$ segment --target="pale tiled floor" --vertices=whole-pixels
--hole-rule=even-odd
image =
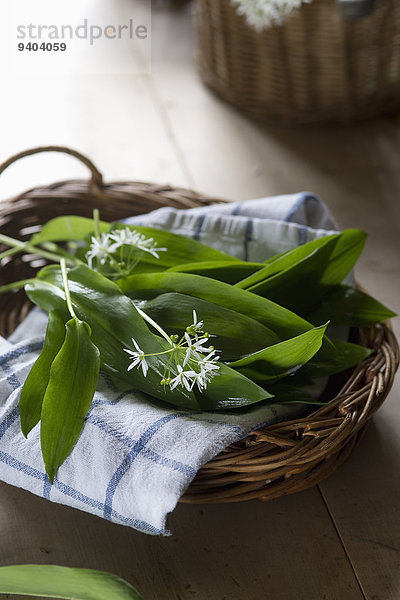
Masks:
[[[91,156],[107,179],[139,179],[185,185],[213,195],[236,199],[310,189],[322,196],[342,226],[362,227],[370,236],[356,275],[363,285],[394,309],[400,312],[400,119],[379,121],[347,128],[335,128],[324,131],[263,128],[250,122],[215,98],[200,82],[193,63],[193,37],[188,10],[167,8],[166,2],[154,1],[152,76],[77,77],[15,81],[1,97],[2,118],[0,159],[29,146],[52,143],[70,145]],[[172,538],[155,539],[68,508],[52,504],[4,484],[0,486],[0,564],[43,562],[98,568],[119,574],[138,586],[147,600],[254,600],[397,600],[400,596],[400,391],[397,383],[351,460],[319,488],[264,504],[256,502],[223,506],[179,506],[171,517]],[[71,160],[55,156],[31,158],[4,175],[1,182],[2,197],[36,184],[83,175],[84,171]]]

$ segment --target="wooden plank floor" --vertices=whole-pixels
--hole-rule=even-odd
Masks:
[[[173,8],[165,2],[153,0],[153,63],[151,76],[104,76],[17,80],[9,78],[8,94],[1,97],[2,119],[0,159],[29,146],[51,143],[71,145],[89,155],[109,179],[139,179],[190,186],[212,195],[220,195],[234,200],[309,189],[323,196],[342,227],[361,227],[369,233],[369,240],[356,276],[367,288],[399,313],[400,307],[400,120],[382,120],[347,128],[303,130],[268,128],[251,123],[213,96],[201,83],[193,64],[194,38],[190,22],[190,11],[178,2]],[[400,596],[400,393],[398,382],[350,461],[321,486],[298,495],[263,504],[258,502],[223,506],[179,506],[171,517],[172,538],[153,538],[72,509],[47,502],[21,490],[0,483],[0,564],[38,562],[90,567],[113,571],[139,587],[147,600],[362,600],[398,600]],[[0,182],[1,198],[39,183],[83,175],[84,170],[71,159],[52,156],[29,159],[5,175]]]

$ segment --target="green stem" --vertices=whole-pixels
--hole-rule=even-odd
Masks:
[[[68,284],[68,280],[66,266],[66,262],[64,258],[61,258],[60,263],[61,270],[64,287],[68,309],[70,313],[72,318],[77,318],[77,317],[73,308]]]
[[[86,264],[76,257],[72,257],[70,253],[66,250],[57,246],[54,242],[45,242],[41,244],[45,251],[49,251],[52,253],[56,253],[59,257],[63,257],[69,262],[74,261],[73,264]]]
[[[15,289],[20,289],[26,285],[26,284],[31,282],[34,281],[34,278],[30,278],[28,279],[20,280],[0,287],[0,294],[6,293]]]
[[[0,234],[0,243],[3,243],[16,249],[18,248],[21,251],[25,251],[34,254],[36,254],[54,262],[60,262],[60,256],[54,253],[48,252],[29,244],[23,242],[2,234]],[[75,264],[76,261],[72,258],[68,259],[69,264]]]
[[[137,306],[135,306],[136,309],[145,321],[146,321],[154,327],[172,346],[174,345],[171,339],[166,332],[162,329],[160,325],[159,325]]]
[[[94,208],[93,213],[94,229],[95,237],[99,239],[100,239],[100,231],[99,222],[100,224],[99,210]]]
[[[9,248],[9,249],[1,253],[0,254],[0,260],[4,259],[3,258],[17,254],[23,250],[20,248],[12,247],[14,248]]]
[[[146,357],[153,356],[158,356],[173,352],[175,349],[176,348],[172,348],[170,349],[162,352],[154,353],[145,354],[142,356]]]

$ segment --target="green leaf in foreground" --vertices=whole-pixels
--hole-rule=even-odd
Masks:
[[[293,338],[274,345],[249,355],[239,360],[232,362],[229,366],[238,370],[252,379],[261,382],[273,382],[285,377],[293,374],[304,365],[318,352],[321,347],[327,324],[306,332]]]
[[[41,415],[41,447],[47,473],[52,484],[58,468],[70,454],[82,430],[85,417],[90,407],[97,384],[100,366],[100,356],[98,348],[93,344],[90,337],[91,333],[88,324],[75,317],[67,322],[65,327],[66,331],[65,340],[60,350],[52,363],[48,385],[44,396]]]
[[[88,569],[74,568],[52,565],[13,565],[0,567],[0,594],[11,594],[37,596],[43,598],[56,598],[74,600],[144,600],[142,596],[127,582],[115,575],[110,573]]]
[[[39,422],[41,413],[43,400],[49,380],[51,364],[58,353],[64,341],[65,335],[65,327],[64,320],[57,311],[50,311],[46,332],[43,349],[30,371],[22,389],[19,404],[21,424],[21,428],[25,438],[35,425]]]
[[[358,289],[344,285],[340,285],[333,288],[327,297],[323,300],[318,309],[308,315],[308,318],[311,322],[316,323],[329,316],[333,325],[356,327],[364,327],[393,318],[396,314],[371,296]]]

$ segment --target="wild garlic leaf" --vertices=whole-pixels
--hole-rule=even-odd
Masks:
[[[396,314],[374,298],[359,289],[343,285],[335,286],[330,292],[329,295],[324,298],[318,308],[307,316],[312,323],[321,322],[328,314],[333,326],[334,325],[356,327],[365,327],[379,322],[383,322],[396,316]]]
[[[143,274],[126,278],[117,282],[125,292],[136,298],[153,298],[160,294],[172,291],[181,293],[208,301],[248,316],[260,322],[276,333],[281,340],[289,339],[314,328],[311,324],[287,309],[267,299],[225,283],[195,275],[184,273],[165,272],[156,274]],[[327,336],[325,336],[320,350],[315,357],[316,362],[322,360],[324,365],[352,362],[354,353],[350,350],[341,361],[337,355],[339,351]],[[310,362],[314,362],[314,356]]]
[[[197,274],[231,284],[235,284],[254,272],[258,271],[263,267],[262,263],[248,263],[241,261],[236,262],[230,261],[213,261],[209,262],[202,262],[182,264],[169,268],[168,271],[175,272],[183,272]]]
[[[57,598],[71,600],[144,600],[142,596],[127,582],[113,574],[106,572],[80,568],[72,568],[54,565],[39,565],[25,564],[0,567],[0,593],[35,596],[43,598]]]
[[[280,339],[289,338],[314,328],[311,324],[289,310],[267,299],[247,291],[216,280],[186,273],[176,273],[167,271],[162,273],[134,275],[117,281],[123,292],[137,299],[149,299],[168,292],[177,292],[198,298],[241,313],[258,321],[276,333]]]
[[[366,238],[365,232],[357,229],[347,229],[340,233],[321,237],[291,249],[283,253],[271,257],[264,262],[265,266],[263,269],[239,283],[238,286],[247,289],[269,277],[281,272],[295,265],[300,262],[332,240],[336,238],[337,242],[326,267],[326,273],[330,281],[324,280],[325,284],[330,284],[333,278],[342,280],[354,265],[362,251]],[[337,265],[344,269],[344,273],[336,274],[335,271]],[[342,262],[342,256],[346,256],[346,261]],[[348,261],[353,264],[349,267]]]
[[[321,285],[329,287],[333,285],[340,284],[353,268],[358,260],[363,250],[367,235],[366,233],[358,229],[347,229],[341,233],[324,272],[321,281]]]
[[[205,390],[201,392],[195,391],[199,404],[203,410],[225,410],[246,407],[256,404],[262,401],[273,399],[273,394],[261,387],[241,373],[222,363],[219,371],[216,376],[212,379]]]
[[[279,338],[272,330],[253,319],[234,310],[226,308],[210,302],[180,293],[171,292],[171,293],[162,294],[153,299],[143,303],[142,309],[169,333],[183,335],[186,327],[192,317],[193,308],[204,323],[204,330],[213,334],[212,343],[221,352],[221,360],[232,360],[278,342]]]
[[[67,322],[65,326],[66,333],[64,343],[51,364],[50,375],[43,401],[41,415],[41,446],[47,474],[52,484],[59,467],[70,454],[82,430],[85,417],[91,405],[97,384],[100,366],[100,354],[98,349],[91,340],[91,332],[88,324],[75,317]]]
[[[279,381],[278,383],[270,384],[269,388],[275,396],[275,402],[281,404],[304,404],[304,409],[308,404],[308,413],[312,412],[317,409],[319,404],[324,404],[324,402],[311,396],[308,390],[309,386],[298,386],[286,384]]]
[[[74,309],[78,317],[88,322],[92,330],[92,340],[100,350],[103,368],[132,385],[132,387],[180,408],[198,409],[206,404],[210,408],[216,408],[247,405],[271,397],[267,392],[241,374],[234,371],[225,365],[221,365],[221,372],[214,378],[205,392],[200,394],[178,387],[171,391],[169,387],[160,383],[166,367],[169,366],[169,355],[148,357],[149,369],[146,378],[138,368],[127,372],[129,360],[124,348],[133,348],[132,337],[146,353],[158,353],[165,349],[165,344],[158,336],[151,333],[130,299],[122,293],[117,285],[85,266],[78,266],[68,271],[68,285]],[[53,299],[58,305],[59,297],[57,291],[53,296],[53,289],[57,290],[62,287],[61,273],[57,267],[52,266],[43,268],[38,277],[38,295],[36,294],[35,282],[26,287],[29,296],[34,302],[39,301],[42,307],[51,305]],[[176,369],[172,364],[171,371],[173,376],[177,375]],[[48,287],[42,287],[44,282]]]
[[[43,349],[30,371],[22,389],[19,403],[19,407],[22,432],[26,438],[33,428],[39,422],[41,413],[43,400],[50,376],[50,368],[55,357],[58,353],[64,341],[65,335],[65,322],[59,313],[54,310],[49,313]]]
[[[248,407],[264,400],[269,400],[274,397],[270,392],[264,389],[241,373],[218,361],[218,370],[208,383],[205,389],[199,391],[198,387],[194,385],[193,392],[197,398],[199,406],[202,410],[227,410],[235,408],[239,408]],[[167,343],[163,338],[160,343],[166,348],[168,347]]]
[[[229,363],[229,367],[237,369],[244,374],[259,382],[273,382],[285,377],[293,374],[304,365],[320,350],[327,325],[327,324],[315,328],[291,339],[287,340],[263,349],[233,362]]]
[[[365,233],[355,229],[349,229],[341,233],[314,240],[304,245],[269,260],[264,268],[237,284],[241,288],[270,299],[303,316],[316,309],[323,298],[329,294],[332,286],[340,284],[350,271],[358,259],[365,242]]]
[[[363,360],[370,356],[373,350],[360,345],[344,341],[331,339],[331,349],[328,351],[323,347],[319,353],[307,364],[301,369],[300,373],[305,377],[314,379],[315,378],[328,376],[342,372],[356,365]]]
[[[65,216],[57,217],[47,222],[38,234],[36,234],[31,238],[30,243],[34,245],[50,241],[56,242],[63,241],[84,240],[86,236],[94,234],[94,219],[70,215],[72,216]],[[99,229],[100,233],[104,233],[108,231],[110,226],[109,223],[99,221]]]
[[[327,291],[321,287],[320,282],[329,260],[337,242],[337,238],[333,237],[322,246],[294,265],[270,277],[259,283],[248,288],[248,291],[267,298],[291,310],[295,310],[300,314],[317,306],[321,297]]]
[[[278,255],[272,257],[265,261],[264,265],[261,266],[260,269],[241,281],[237,283],[237,287],[244,289],[249,289],[282,272],[292,268],[296,265],[302,262],[321,248],[333,240],[338,240],[338,234],[327,236],[313,240],[302,245],[298,246]]]
[[[132,337],[146,353],[156,353],[164,349],[160,344],[159,338],[151,332],[136,309],[132,300],[123,294],[118,286],[101,275],[85,266],[82,265],[68,271],[68,284],[74,309],[79,318],[89,323],[92,331],[92,339],[100,351],[102,368],[133,388],[181,408],[199,409],[199,404],[194,394],[183,388],[176,388],[172,393],[168,387],[160,384],[164,371],[169,359],[168,355],[149,357],[148,362],[150,368],[146,378],[138,368],[128,372],[129,360],[124,348],[134,349]],[[65,308],[65,298],[60,268],[52,265],[41,270],[36,279],[25,287],[28,297],[36,304],[46,311]],[[172,369],[173,375],[177,375],[176,369]]]

